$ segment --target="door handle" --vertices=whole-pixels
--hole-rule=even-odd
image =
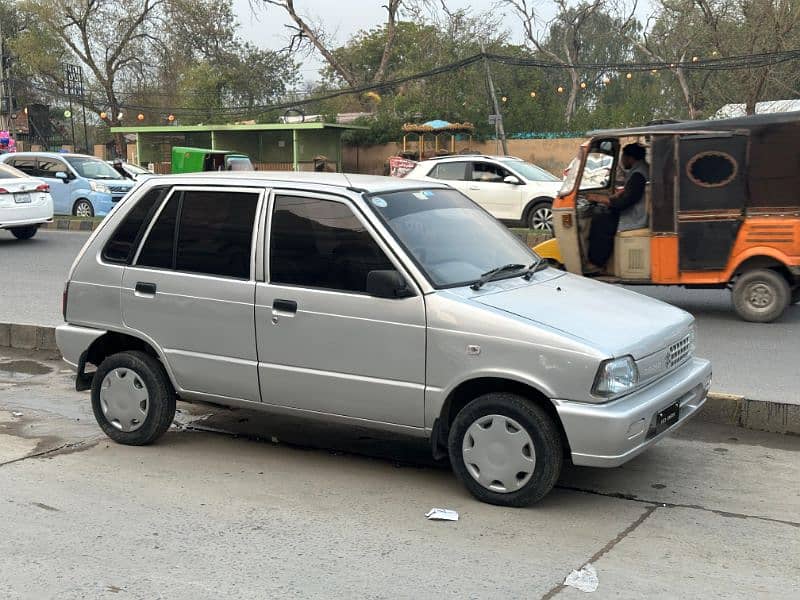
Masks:
[[[480,187],[476,186],[469,186],[468,190],[473,190],[477,191],[480,190]]]
[[[277,314],[280,313],[292,315],[296,314],[297,310],[297,303],[296,301],[280,299],[275,299],[273,303],[273,314]]]
[[[141,282],[137,282],[135,286],[135,293],[138,295],[150,296],[154,296],[157,290],[157,286],[155,283]]]

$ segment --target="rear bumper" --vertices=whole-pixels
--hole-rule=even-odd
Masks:
[[[53,220],[53,207],[52,200],[49,199],[45,202],[26,204],[21,204],[10,207],[0,208],[0,228],[5,228],[20,227],[41,224]]]
[[[572,460],[575,465],[600,467],[616,467],[632,459],[663,437],[678,428],[696,413],[705,402],[711,382],[711,365],[709,361],[695,358],[664,378],[626,397],[604,404],[590,404],[561,400],[553,401],[563,425],[572,451]],[[680,403],[679,420],[668,429],[658,434],[654,433],[656,415],[676,402]]]
[[[64,324],[57,327],[55,332],[57,345],[62,355],[65,362],[75,369],[77,369],[83,355],[95,340],[107,332],[103,330],[91,328],[75,326],[68,324]]]

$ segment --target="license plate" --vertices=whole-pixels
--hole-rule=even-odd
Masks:
[[[666,430],[679,421],[680,405],[678,401],[657,414],[656,419],[656,434],[660,433]]]
[[[15,203],[21,204],[24,203],[30,203],[31,201],[31,197],[29,193],[15,193],[14,196]]]

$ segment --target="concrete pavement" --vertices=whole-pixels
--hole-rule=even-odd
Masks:
[[[170,431],[159,444],[143,448],[119,446],[102,436],[93,420],[87,394],[72,392],[70,376],[59,363],[16,351],[0,350],[0,596],[7,599],[76,598],[432,598],[583,598],[584,594],[561,584],[568,573],[591,561],[599,575],[596,598],[795,598],[800,559],[800,438],[691,424],[620,469],[601,470],[567,467],[555,491],[535,508],[512,510],[474,502],[447,469],[429,462],[426,447],[417,441],[251,413],[181,405],[181,428]],[[423,513],[435,506],[457,509],[461,519],[455,523],[426,521]]]
[[[714,366],[714,390],[758,400],[800,404],[800,373],[797,368],[797,361],[800,356],[800,304],[790,307],[779,322],[768,324],[755,324],[742,321],[733,312],[729,292],[722,290],[687,290],[675,287],[654,287],[636,286],[635,291],[658,298],[687,310],[696,316],[698,327],[698,355],[710,358]],[[61,322],[61,298],[64,282],[70,265],[87,238],[87,233],[52,231],[40,231],[34,239],[23,244],[19,243],[7,232],[0,231],[0,272],[3,276],[3,286],[0,292],[0,322],[56,325]]]

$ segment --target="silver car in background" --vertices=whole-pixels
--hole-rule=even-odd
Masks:
[[[635,293],[547,267],[496,220],[459,192],[444,185],[403,179],[320,173],[213,173],[147,179],[116,207],[88,241],[71,269],[64,296],[64,324],[57,329],[57,340],[65,360],[77,370],[77,389],[89,389],[97,422],[112,439],[123,444],[149,444],[163,434],[173,420],[176,399],[266,410],[401,432],[430,439],[433,455],[450,459],[454,471],[476,498],[499,505],[523,506],[541,499],[556,484],[565,456],[578,465],[613,467],[628,461],[695,414],[705,401],[711,378],[710,362],[694,357],[694,319],[684,311]]]

